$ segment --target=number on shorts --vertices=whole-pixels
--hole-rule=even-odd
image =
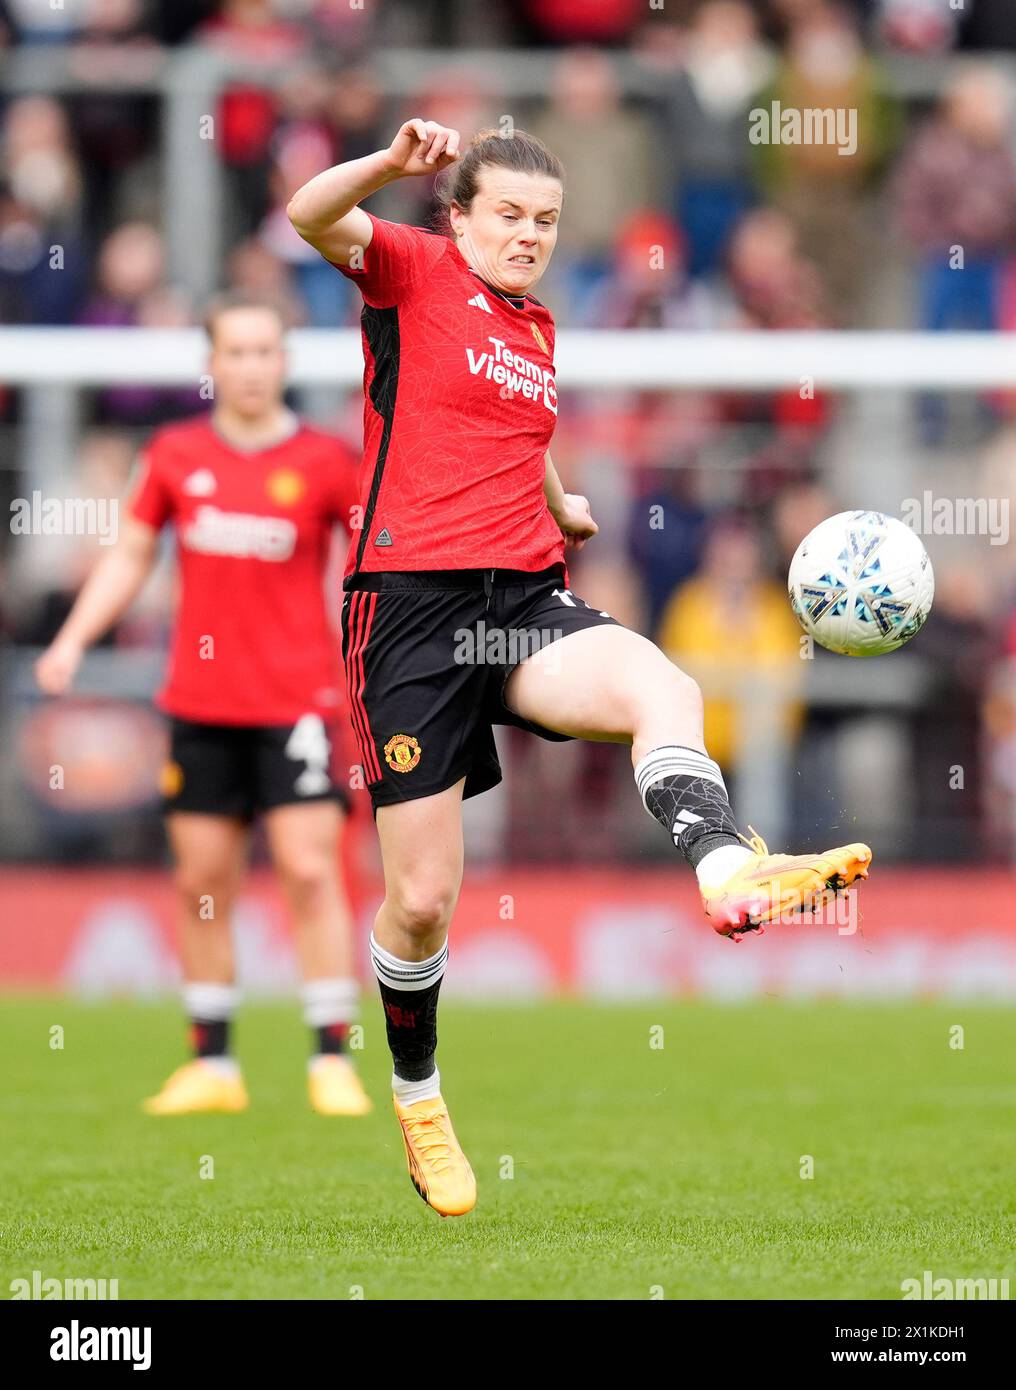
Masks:
[[[329,790],[330,782],[328,773],[330,758],[330,745],[323,719],[318,714],[308,714],[301,717],[294,726],[285,746],[285,755],[292,760],[305,762],[306,766],[296,779],[294,789],[298,795],[305,796],[317,795]]]

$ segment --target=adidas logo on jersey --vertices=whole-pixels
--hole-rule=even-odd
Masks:
[[[384,527],[375,539],[374,544],[378,547],[388,547],[394,544],[393,539],[387,527]]]
[[[481,292],[474,297],[468,300],[467,304],[481,309],[489,314],[494,313],[489,305],[483,293]]]
[[[201,468],[187,476],[182,485],[182,491],[189,496],[203,497],[212,495],[216,491],[217,483],[215,476],[208,468]]]

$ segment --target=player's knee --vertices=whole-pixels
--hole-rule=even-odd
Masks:
[[[703,707],[703,698],[699,685],[695,679],[679,668],[671,664],[669,679],[669,688],[671,699],[683,709],[700,715]]]
[[[177,867],[175,874],[175,885],[178,897],[186,910],[199,916],[204,920],[212,920],[223,915],[228,915],[236,890],[235,875],[217,868],[195,864],[184,864]]]
[[[337,868],[333,853],[317,853],[307,850],[290,856],[275,864],[284,889],[291,898],[300,901],[311,901],[330,891],[337,874]]]
[[[454,906],[456,893],[446,886],[439,883],[428,884],[424,882],[405,886],[394,894],[389,894],[389,906],[403,930],[412,936],[425,939],[448,926]]]
[[[701,721],[703,706],[702,694],[696,680],[665,658],[655,670],[652,679],[639,684],[635,693],[637,707],[634,713],[633,723],[636,728],[645,723],[672,719],[676,716],[684,720]]]

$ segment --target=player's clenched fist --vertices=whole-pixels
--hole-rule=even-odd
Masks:
[[[587,540],[596,535],[599,529],[592,517],[588,500],[583,496],[572,494],[565,494],[559,507],[553,513],[564,538],[566,549],[581,549]]]
[[[64,693],[70,686],[81,662],[82,652],[79,646],[67,641],[56,640],[42,655],[35,664],[36,680],[41,691],[46,694],[57,695]]]
[[[387,163],[391,170],[405,176],[432,174],[449,166],[459,157],[459,132],[430,121],[414,118],[404,123],[387,151]]]

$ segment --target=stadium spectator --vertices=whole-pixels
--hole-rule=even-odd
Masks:
[[[267,186],[271,141],[279,113],[278,100],[266,84],[247,79],[230,83],[222,95],[216,121],[216,145],[228,177],[230,224],[227,233],[228,244],[253,231],[268,211]],[[202,24],[196,33],[202,43],[227,55],[241,55],[253,63],[264,63],[266,68],[299,58],[307,49],[309,38],[307,31],[276,14],[269,0],[225,0],[218,14]]]
[[[986,769],[986,842],[981,848],[1005,864],[1011,864],[1016,854],[1016,611],[1013,612],[1007,636],[1006,654],[989,672],[985,698],[980,712],[985,744],[984,765]]]
[[[119,227],[104,241],[99,254],[96,289],[79,315],[81,325],[97,327],[184,327],[190,321],[186,302],[165,284],[165,257],[161,235],[146,223],[132,222]],[[105,422],[144,425],[160,424],[204,407],[197,382],[193,387],[158,387],[113,385],[98,392],[97,401],[100,417]]]
[[[917,261],[918,325],[934,331],[965,328],[987,330],[999,327],[1006,260],[1016,247],[1016,166],[1010,146],[1011,90],[1005,79],[988,64],[970,64],[947,85],[939,111],[918,128],[900,159],[892,190],[896,226]],[[947,424],[946,403],[940,396],[922,396],[919,413],[924,442],[934,445],[942,442]]]
[[[508,0],[520,28],[523,42],[558,44],[590,44],[607,45],[624,43],[645,13],[644,0]]]
[[[59,103],[47,97],[30,96],[13,101],[6,109],[0,129],[0,167],[13,195],[52,224],[73,223],[79,218],[84,180],[80,162],[72,144],[70,128],[66,113]]]
[[[788,216],[775,209],[765,208],[750,213],[735,230],[729,249],[728,270],[730,284],[742,321],[738,326],[765,329],[809,329],[825,326],[829,320],[824,309],[824,285],[816,266],[801,254],[795,226]]]
[[[646,606],[646,631],[658,636],[662,614],[674,593],[698,568],[707,526],[707,514],[699,497],[696,457],[693,453],[689,458],[673,457],[669,466],[641,470],[634,481],[628,523],[628,552],[640,575]]]
[[[1013,12],[1010,0],[976,0],[976,4],[961,8],[961,21],[960,44],[962,48],[985,50],[1009,50],[1016,47],[1016,26],[1013,21]]]
[[[956,43],[959,30],[960,10],[937,0],[880,0],[878,31],[881,38],[891,49],[924,55],[944,53]]]
[[[294,285],[305,307],[304,320],[314,327],[328,327],[345,321],[353,296],[346,282],[297,236],[284,210],[290,198],[318,169],[331,165],[338,157],[339,140],[325,114],[329,83],[326,75],[314,65],[304,65],[284,86],[279,97],[282,114],[270,144],[271,161],[267,181],[270,207],[256,234],[273,255],[289,267]]]
[[[655,206],[659,195],[659,177],[652,164],[652,133],[645,117],[622,106],[612,62],[601,50],[577,49],[566,52],[558,61],[551,82],[551,104],[533,122],[534,133],[558,153],[565,167],[568,217],[563,221],[557,255],[567,266],[556,282],[562,285],[569,313],[609,270],[611,252],[622,225],[633,209]],[[558,304],[557,315],[560,320],[567,309]],[[609,180],[603,177],[604,168],[612,171]]]
[[[757,111],[768,114],[770,130],[758,123],[755,148],[763,190],[795,221],[804,253],[821,269],[835,322],[845,326],[856,325],[862,309],[862,291],[870,285],[874,242],[866,194],[896,143],[898,113],[895,101],[885,94],[885,82],[861,44],[856,28],[844,10],[823,4],[811,8],[792,26],[788,46],[771,84],[759,96]],[[785,113],[834,112],[836,132],[823,128],[820,139],[806,139],[803,124],[801,134],[785,136],[779,126]]]
[[[16,324],[65,324],[75,318],[87,286],[85,245],[76,233],[49,229],[39,211],[14,197],[0,182],[0,322]],[[55,256],[63,261],[63,274],[54,273]]]
[[[987,679],[1000,645],[997,617],[992,622],[991,591],[984,568],[969,554],[936,572],[934,621],[925,626],[919,650],[927,675],[922,695],[908,722],[916,800],[925,810],[925,827],[905,848],[910,855],[929,853],[941,862],[976,859],[980,853],[979,832],[984,806],[983,779],[978,776],[982,755],[982,738],[978,714],[985,698]],[[934,748],[934,759],[925,754]],[[954,770],[961,769],[961,780]]]
[[[1016,249],[1016,167],[1010,147],[1011,93],[1008,83],[996,69],[981,63],[967,67],[948,84],[938,113],[920,126],[906,147],[895,174],[893,194],[897,227],[919,259],[920,326],[937,330],[960,327],[988,329],[997,326],[1001,269],[1005,255]]]
[[[773,535],[778,555],[778,569],[786,570],[803,536],[807,536],[821,521],[843,509],[820,482],[810,481],[785,488],[776,501],[772,510]]]
[[[376,148],[381,138],[381,130],[385,107],[385,98],[378,76],[367,65],[352,64],[333,75],[329,82],[325,100],[325,115],[340,146],[343,157],[347,159],[359,158]]]
[[[36,45],[64,43],[74,38],[80,18],[73,8],[60,5],[39,4],[39,0],[4,0],[0,7],[0,36],[5,30],[17,43],[30,43]]]
[[[705,283],[688,280],[685,244],[677,226],[665,214],[648,211],[636,211],[622,224],[607,277],[595,285],[573,316],[576,326],[620,329],[625,328],[705,329],[718,326],[719,306],[716,294]]]
[[[30,545],[15,551],[11,590],[19,599],[11,617],[16,642],[33,646],[48,645],[68,614],[77,591],[98,558],[105,553],[107,543],[92,535],[65,534],[46,536],[44,545]],[[93,429],[84,434],[77,454],[65,477],[51,479],[46,490],[48,496],[92,500],[107,504],[123,495],[135,455],[130,437],[117,429]],[[165,607],[169,596],[164,585],[158,585],[146,597],[149,619],[146,637],[153,642],[163,639],[165,628]],[[102,638],[101,645],[121,645],[116,628]]]
[[[282,308],[287,324],[292,326],[306,322],[306,307],[296,294],[288,266],[258,237],[250,237],[235,246],[227,257],[224,280],[227,288],[244,291],[274,300]]]
[[[143,0],[100,0],[78,8],[82,24],[75,36],[74,73],[82,80],[79,87],[64,98],[79,155],[89,172],[85,185],[88,238],[95,245],[117,223],[133,216],[158,216],[156,200],[148,190],[157,183],[156,152],[157,100],[140,85],[157,73],[161,55],[151,33],[151,17]],[[131,80],[119,90],[108,85],[110,78]]]
[[[694,277],[717,270],[732,228],[753,201],[753,170],[747,138],[749,110],[772,74],[772,60],[758,38],[756,17],[744,0],[720,0],[697,10],[683,46],[664,48],[673,54],[673,74],[662,103],[663,132],[673,190],[670,199],[689,242],[689,273]],[[647,42],[656,47],[657,36],[648,25]]]
[[[735,232],[730,248],[729,277],[741,328],[774,329],[818,329],[828,326],[825,289],[817,268],[801,254],[794,225],[786,215],[774,209],[759,209],[749,214]],[[746,439],[740,473],[743,500],[757,506],[771,501],[784,486],[808,479],[814,464],[814,452],[831,418],[831,398],[813,382],[803,379],[797,384],[773,391],[729,394],[723,398],[725,420],[747,427],[767,426],[760,434],[755,427]]]
[[[487,85],[456,70],[436,73],[410,95],[404,107],[403,120],[411,118],[414,112],[423,109],[437,111],[439,119],[456,129],[475,131],[496,127],[500,129],[502,105],[496,93]],[[447,219],[443,216],[436,175],[394,184],[380,193],[377,202],[378,215],[420,226],[447,229]]]
[[[680,667],[692,674],[702,687],[705,703],[705,738],[713,756],[725,770],[733,767],[741,750],[742,734],[738,726],[738,706],[745,703],[744,680],[752,682],[752,701],[772,695],[787,737],[794,737],[801,726],[802,712],[798,694],[804,666],[799,657],[801,633],[787,602],[784,586],[765,577],[760,537],[746,523],[730,518],[719,521],[709,535],[699,573],[680,586],[666,607],[660,631],[661,646]]]
[[[83,217],[83,172],[72,142],[65,110],[50,98],[32,96],[12,101],[0,121],[0,311],[7,322],[54,324],[71,322],[80,305],[87,281]]]
[[[165,257],[162,239],[158,231],[146,223],[130,222],[119,227],[106,238],[99,252],[95,292],[90,298],[81,316],[81,323],[97,326],[128,326],[137,323],[139,305],[144,297],[164,283]]]
[[[328,52],[352,55],[363,50],[370,37],[375,20],[381,18],[382,6],[350,4],[350,0],[308,0],[302,22],[310,31],[315,43],[320,46],[326,46]],[[450,41],[446,33],[444,42]]]

